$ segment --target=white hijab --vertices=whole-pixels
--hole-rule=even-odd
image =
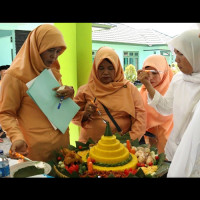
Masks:
[[[184,91],[185,95],[189,95],[188,94],[197,99],[197,101],[190,100],[185,108],[188,108],[187,114],[187,118],[184,118],[185,121],[183,121],[186,126],[181,130],[181,140],[176,150],[171,163],[168,174],[168,177],[183,177],[198,176],[197,173],[200,177],[200,162],[197,167],[198,157],[200,154],[200,136],[199,132],[200,128],[199,112],[200,102],[199,103],[200,95],[200,37],[199,39],[200,30],[190,30],[185,32],[173,39],[168,43],[169,47],[173,50],[175,48],[183,54],[187,59],[192,66],[193,70],[192,75],[187,75],[182,73],[183,85],[183,89],[185,83],[190,82],[191,88],[187,88],[188,91]],[[177,135],[171,135],[170,141],[173,137],[177,137],[179,133],[177,133]],[[166,143],[166,150],[168,147],[168,152],[170,145]],[[194,171],[199,168],[199,172]],[[182,116],[179,117],[182,118]]]
[[[200,83],[200,39],[199,35],[200,33],[200,29],[194,29],[196,30],[191,30],[187,31],[176,37],[170,41],[168,43],[169,48],[173,51],[174,51],[174,48],[181,52],[187,59],[191,65],[193,69],[193,71],[192,75],[189,75],[183,74],[183,78],[186,82],[187,81],[195,83]]]

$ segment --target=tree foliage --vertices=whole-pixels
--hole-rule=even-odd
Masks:
[[[179,69],[177,63],[175,62],[171,64],[171,68],[174,74],[175,74],[181,70]]]
[[[136,69],[134,65],[130,64],[131,65],[128,65],[125,69],[124,75],[125,73],[125,78],[133,83],[137,80],[137,73]]]

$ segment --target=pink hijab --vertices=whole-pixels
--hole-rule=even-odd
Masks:
[[[145,67],[150,66],[154,68],[158,71],[162,71],[164,73],[159,73],[161,79],[160,83],[154,88],[161,94],[164,95],[168,89],[170,83],[173,76],[173,73],[169,66],[165,57],[161,55],[152,55],[148,57],[147,57],[143,64],[143,69],[145,69]],[[148,93],[144,85],[142,85],[140,92],[144,101],[144,105],[147,112],[147,130],[154,127],[160,126],[166,130],[169,130],[169,128],[171,125],[172,120],[173,116],[172,115],[168,116],[164,116],[160,114],[152,107],[148,105],[147,100],[147,93]]]

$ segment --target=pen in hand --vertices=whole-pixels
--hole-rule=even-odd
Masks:
[[[102,117],[102,115],[99,109],[98,108],[97,106],[96,110],[103,121],[104,123],[108,122]],[[90,102],[94,105],[95,105],[96,97],[93,102],[92,99]]]
[[[64,99],[64,96],[61,96],[60,99],[60,101],[58,105],[57,109],[60,109],[62,103]],[[63,90],[65,87],[66,86],[62,86],[58,88],[57,91]]]
[[[60,101],[58,105],[57,109],[60,109],[62,103],[64,99],[64,96],[61,96]]]
[[[101,113],[97,107],[96,110],[99,114],[100,116],[101,114]],[[94,105],[95,105],[95,101],[91,101],[93,100],[89,101]]]

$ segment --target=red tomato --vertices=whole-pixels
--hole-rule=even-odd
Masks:
[[[155,159],[158,160],[159,158],[159,156],[155,156]]]
[[[70,168],[66,165],[65,164],[65,169],[68,170]]]
[[[71,174],[73,172],[73,168],[72,170],[71,165],[70,167],[66,166],[65,165],[65,169]]]
[[[137,163],[137,166],[140,167],[141,167],[141,163]]]
[[[151,162],[150,161],[149,166],[152,166],[153,164],[153,162]]]
[[[129,174],[129,170],[127,169],[125,169],[124,172],[127,176]]]
[[[82,147],[80,144],[78,147],[81,151]]]
[[[75,165],[75,171],[78,172],[79,170],[79,165],[77,165],[79,164]]]
[[[70,168],[74,170],[76,169],[76,165],[74,164],[75,163],[71,164]]]
[[[71,175],[73,171],[74,170],[69,168],[67,171],[68,171]]]
[[[137,172],[137,169],[133,169],[129,172],[132,173],[134,176]]]
[[[59,155],[59,157],[57,157],[57,160],[60,161],[62,159]]]
[[[131,173],[131,174],[135,175],[137,173],[137,169],[133,169],[132,168],[128,169],[125,169],[124,172],[127,176]]]
[[[68,169],[67,171],[71,174],[73,171],[76,171],[76,165],[75,164],[71,164],[71,165]]]

